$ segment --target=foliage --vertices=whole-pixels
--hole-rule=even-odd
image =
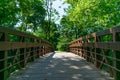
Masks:
[[[13,25],[14,25],[18,22],[17,15],[19,11],[19,9],[16,4],[18,4],[16,2],[12,0],[13,1],[9,0],[0,0],[0,26],[6,26],[13,27]]]
[[[69,35],[72,35],[72,39],[70,40],[73,40],[77,34],[77,37],[75,38],[81,37],[85,35],[91,34],[91,33],[106,29],[112,27],[120,25],[120,0],[66,0],[66,4],[67,3],[71,5],[67,11],[68,15],[63,17],[61,21],[62,28],[66,30],[66,31],[70,31]],[[113,66],[114,61],[115,63],[117,63],[116,66],[117,69],[120,69],[119,65],[120,63],[120,61],[116,61],[110,58],[114,56],[112,55],[116,53],[116,58],[118,58],[119,59],[120,57],[118,53],[120,53],[119,51],[114,52],[113,50],[106,50],[102,49],[105,51],[105,55],[109,56],[107,58],[110,63],[110,64],[108,65]],[[100,41],[103,42],[111,42],[112,40],[112,35],[108,35],[100,37]],[[118,73],[114,75],[116,78],[116,80],[119,80],[120,78],[120,72],[116,72]],[[108,71],[108,69],[107,65],[104,64],[101,68],[107,71]],[[101,53],[102,55],[103,53],[103,51],[100,51],[100,56],[99,57],[101,61],[102,59]],[[116,36],[117,40],[119,37],[120,36]],[[72,32],[73,30],[73,33],[70,33]],[[93,41],[92,39],[91,41]]]
[[[76,28],[74,30],[74,36],[78,29],[79,32],[78,37],[81,36],[92,33],[93,32],[94,32],[105,29],[111,27],[115,26],[120,24],[120,20],[119,18],[120,14],[119,7],[120,0],[92,0],[66,0],[67,3],[71,5],[67,11],[68,13],[68,15],[63,17],[63,19],[61,21],[61,25],[65,28],[69,30],[70,30],[71,26],[72,27]]]
[[[46,12],[43,6],[43,4],[41,0],[1,0],[0,3],[0,25],[3,26],[14,28],[18,27],[18,29],[22,31],[26,31],[30,29],[34,31],[39,27],[40,27],[40,25],[43,21],[45,17]]]
[[[57,26],[54,22],[50,22],[51,24],[50,27],[50,36],[47,35],[49,34],[48,31],[49,33],[48,24],[49,23],[48,21],[44,21],[42,24],[42,25],[39,29],[38,27],[38,31],[37,29],[34,34],[37,36],[42,37],[42,38],[51,42],[55,49],[58,49],[56,47],[58,43],[58,39],[60,34],[59,33],[57,27]]]
[[[67,51],[68,50],[68,46],[69,42],[68,38],[65,38],[65,34],[64,36],[60,36],[59,39],[59,41],[57,47],[59,51]]]
[[[60,21],[62,27],[61,32],[64,31],[64,35],[66,35],[71,40],[75,40],[73,39],[78,38],[92,33],[95,32],[109,28],[115,26],[120,25],[120,18],[119,20],[120,14],[120,0],[91,0],[66,0],[66,3],[70,4],[69,8],[65,10],[68,14],[68,15],[62,17],[61,22]]]
[[[64,16],[63,17],[60,22],[60,24],[59,26],[55,24],[56,19],[57,21],[56,15],[59,15],[57,11],[55,9],[51,8],[52,2],[56,0],[51,0],[51,2],[48,0],[1,0],[0,3],[0,26],[5,26],[11,28],[15,28],[21,31],[24,31],[31,32],[36,35],[45,39],[52,42],[54,45],[55,47],[58,43],[58,47],[60,50],[60,46],[68,44],[68,42],[85,35],[90,34],[97,31],[106,29],[107,28],[115,26],[120,24],[120,18],[119,20],[120,14],[120,8],[119,3],[120,5],[120,0],[77,0],[66,0],[66,3],[70,5],[68,9],[65,9],[65,10],[68,14]]]

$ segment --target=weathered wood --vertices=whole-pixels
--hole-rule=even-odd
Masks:
[[[2,50],[0,50],[0,60],[3,59],[4,59],[4,51]],[[1,64],[0,69],[0,70],[4,68],[4,62],[2,61],[0,61],[0,66]],[[0,41],[4,41],[5,39],[4,40],[4,36],[5,35],[1,34],[0,39]],[[4,73],[0,72],[0,80],[4,79],[3,78],[3,74]],[[0,49],[1,49],[1,48],[0,47]]]
[[[113,29],[113,33],[112,36],[113,42],[116,42],[116,33]],[[114,70],[113,72],[114,78],[116,80],[117,78],[116,74],[118,74],[116,72],[118,71]],[[116,52],[117,51],[113,50],[113,57],[116,58]],[[116,60],[115,61],[114,59],[113,64],[116,69]]]
[[[26,33],[10,29],[4,28],[5,27],[0,27],[0,80],[5,80],[7,79],[11,72],[15,71],[15,69],[24,68],[28,62],[34,61],[37,57],[38,59],[40,55],[37,54],[41,54],[40,52],[42,48],[40,50],[39,47],[44,46],[44,50],[47,50],[45,51],[44,52],[45,55],[47,52],[52,52],[53,50],[53,49],[50,43],[42,39],[30,34],[26,34]],[[13,42],[12,40],[11,42],[11,37],[8,36],[12,36],[11,35],[16,38],[17,36],[17,41]],[[8,62],[9,59],[9,64]],[[14,67],[16,68],[13,68]]]
[[[71,45],[70,47],[88,47],[95,48],[108,49],[109,49],[113,50],[111,49],[120,51],[120,42],[97,42],[95,43],[84,43]]]
[[[113,32],[117,33],[120,32],[120,26],[115,27],[113,28]]]
[[[102,36],[110,34],[112,34],[112,33],[111,29],[106,29],[108,30],[104,30],[96,33],[96,36]]]
[[[113,38],[113,42],[115,42],[120,41],[120,33],[116,33],[118,32],[117,29],[114,31]],[[119,59],[120,59],[120,51],[118,50],[114,50],[114,58]],[[115,70],[114,73],[115,80],[119,80],[120,78],[120,72]],[[114,63],[114,67],[120,70],[120,61],[115,60]],[[116,44],[116,46],[117,46],[117,45]]]
[[[0,61],[0,70],[4,69],[4,61]],[[0,80],[4,80],[4,72],[2,72],[4,71],[0,72]],[[0,51],[0,59],[4,59],[4,51]]]
[[[81,49],[82,53],[81,52],[82,57],[84,57],[87,61],[92,62],[96,65],[97,68],[101,68],[103,64],[104,65],[105,65],[109,68],[107,69],[110,73],[112,77],[114,73],[114,76],[115,80],[119,80],[120,78],[120,66],[119,68],[120,64],[120,55],[119,57],[120,53],[120,27],[118,27],[120,26],[116,27],[105,30],[91,34],[80,38],[73,41],[69,44],[70,51],[74,53],[76,53],[76,50],[74,49]],[[108,36],[108,35],[113,37],[113,39],[109,41],[105,42],[102,41],[102,38],[106,36]],[[110,51],[112,51],[111,54],[112,56],[112,54],[115,56],[113,57],[115,58],[110,57],[110,55],[106,54]],[[110,58],[110,59],[114,60],[113,62],[114,66],[110,63],[109,58],[109,56]],[[91,40],[94,39],[94,41]],[[88,57],[85,57],[86,56]]]
[[[38,38],[30,34],[25,34],[27,33],[21,32],[16,30],[10,29],[3,27],[0,26],[0,32],[2,33],[6,33],[7,31],[8,34],[20,36],[23,35],[21,36],[32,38]],[[40,39],[40,38],[39,37],[39,39]]]
[[[32,47],[43,46],[37,43],[33,43],[19,42],[20,43],[16,42],[0,42],[0,46],[1,44],[0,49],[1,50],[5,50],[16,49],[23,48]]]
[[[108,58],[107,55],[108,57],[108,51],[110,50],[105,51],[102,49],[100,50],[102,50],[104,61],[105,59],[106,64],[110,65],[110,61],[109,63]],[[109,66],[107,66],[109,70],[110,75],[112,76],[113,74],[112,68]]]
[[[20,61],[22,61],[22,62],[20,62],[20,67],[23,68],[25,67],[25,48],[22,47],[20,49],[18,48],[20,50]],[[20,42],[22,43],[25,42],[25,37],[22,37],[22,36],[20,37],[19,42]],[[16,45],[16,48],[18,45]],[[23,60],[23,61],[22,60]]]
[[[96,37],[96,33],[92,33],[92,34],[86,36],[86,39],[95,38]],[[89,40],[89,42],[90,42],[90,41]]]
[[[48,53],[50,54],[43,56],[46,57],[42,59],[42,62],[41,59],[39,59],[34,63],[27,67],[27,69],[25,69],[22,71],[19,72],[22,74],[16,74],[15,76],[15,74],[8,79],[9,80],[20,80],[18,79],[23,80],[112,80],[112,78],[106,75],[103,75],[100,71],[95,68],[95,66],[90,63],[87,62],[82,58],[78,56],[71,53],[65,52],[61,52],[57,53]]]
[[[0,40],[3,34],[1,32],[0,35]]]
[[[8,60],[7,61],[8,54],[6,50],[2,51],[1,49],[0,51],[1,55],[0,56],[2,56],[2,59],[6,59],[0,63],[1,65],[1,69],[3,69],[7,68],[7,64]],[[0,73],[1,77],[0,75],[1,80],[6,80],[8,76],[8,72],[9,71],[5,70],[1,72]],[[3,33],[3,35],[1,37],[0,41],[8,41],[8,34],[7,33]]]

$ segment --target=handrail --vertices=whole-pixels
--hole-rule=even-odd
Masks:
[[[4,27],[0,27],[0,80],[5,80],[9,77],[11,73],[18,69],[24,68],[28,62],[33,62],[33,61],[41,56],[45,55],[45,54],[53,51],[53,49],[52,45],[48,42],[42,39],[31,34],[29,34],[15,30],[6,28]]]
[[[98,32],[93,33],[89,35],[82,37],[79,38],[73,41],[69,44],[69,51],[78,55],[84,58],[89,62],[91,62],[95,64],[98,69],[103,69],[103,67],[105,71],[109,72],[111,76],[113,76],[115,80],[119,80],[120,78],[120,27],[118,27],[120,26],[116,27],[105,30]],[[110,40],[105,40],[105,39],[109,39]]]

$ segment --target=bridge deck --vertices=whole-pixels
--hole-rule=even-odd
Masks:
[[[59,52],[55,53],[50,53],[41,58],[37,60],[33,63],[29,65],[26,69],[20,71],[15,74],[14,74],[7,80],[111,80],[109,76],[107,75],[105,75],[101,74],[101,71],[97,70],[93,64],[92,66],[92,64],[85,61],[85,60],[78,56],[71,53],[63,52]]]

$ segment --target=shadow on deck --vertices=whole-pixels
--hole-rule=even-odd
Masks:
[[[82,58],[74,54],[66,52],[58,52],[54,53],[50,53],[41,58],[37,60],[33,63],[29,64],[24,70],[19,70],[21,71],[16,72],[13,74],[11,76],[8,80],[112,80],[112,78],[111,78],[106,74],[105,73],[103,74],[97,69],[96,68],[93,64],[87,62]]]

